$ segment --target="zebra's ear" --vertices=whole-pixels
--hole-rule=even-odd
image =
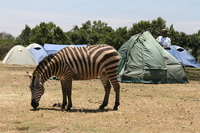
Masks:
[[[28,77],[31,79],[32,79],[33,75],[31,74],[27,71],[28,72],[26,72]]]

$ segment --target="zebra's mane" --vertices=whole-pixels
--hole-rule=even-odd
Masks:
[[[36,68],[34,72],[41,69],[41,66],[44,66],[45,63],[46,65],[49,61],[50,63],[50,61],[54,56],[55,55],[51,54],[47,56],[41,61],[40,61]]]

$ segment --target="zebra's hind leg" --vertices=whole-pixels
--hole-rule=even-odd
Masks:
[[[118,107],[120,104],[119,100],[120,102],[120,85],[117,80],[118,79],[113,79],[115,80],[111,80],[111,82],[114,88],[115,94],[115,104],[113,110],[118,110]]]
[[[104,99],[102,105],[98,108],[102,110],[103,110],[105,106],[107,106],[109,98],[111,87],[111,85],[108,79],[106,74],[104,72],[101,76],[101,80],[104,87],[105,92]]]

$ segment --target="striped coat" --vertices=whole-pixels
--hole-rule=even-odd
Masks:
[[[39,101],[44,92],[43,89],[44,89],[43,85],[46,80],[53,75],[60,79],[62,87],[63,99],[62,109],[65,109],[66,104],[69,111],[72,106],[71,94],[72,82],[73,79],[80,80],[86,80],[95,78],[100,76],[103,85],[105,90],[105,94],[104,99],[102,105],[98,108],[103,109],[106,105],[107,107],[111,87],[111,83],[114,88],[116,96],[115,99],[115,104],[113,109],[117,111],[119,104],[119,100],[120,86],[117,80],[117,72],[119,61],[119,57],[117,51],[112,47],[108,45],[91,45],[93,46],[79,47],[67,47],[59,51],[55,56],[51,55],[47,57],[42,61],[38,65],[33,73],[32,81],[31,82],[30,87],[32,95],[32,100],[31,105],[36,109],[39,105]],[[67,98],[68,100],[68,106],[67,103]]]

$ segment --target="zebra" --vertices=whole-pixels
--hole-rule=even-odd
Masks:
[[[67,111],[71,110],[72,104],[71,94],[72,92],[72,80],[87,80],[97,78],[99,76],[104,87],[105,92],[103,101],[99,108],[102,111],[106,105],[107,106],[109,98],[111,87],[111,83],[113,87],[115,92],[115,104],[112,110],[118,110],[118,106],[120,105],[120,85],[117,79],[117,71],[119,63],[119,57],[118,53],[115,48],[109,45],[105,44],[97,44],[99,45],[94,45],[82,47],[66,47],[62,49],[54,55],[50,55],[43,59],[36,67],[32,75],[30,85],[29,87],[31,91],[31,105],[35,110],[39,106],[39,102],[41,98],[44,93],[44,83],[52,76],[56,76],[60,80],[61,84],[63,100],[62,103],[61,110],[65,110],[65,106],[67,106]]]

